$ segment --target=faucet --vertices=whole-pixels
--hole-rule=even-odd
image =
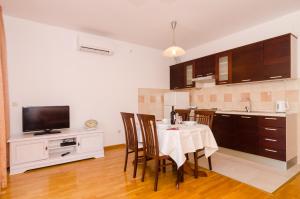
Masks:
[[[247,112],[251,112],[252,107],[251,109],[252,106],[251,105],[251,99],[250,98],[251,97],[247,98],[248,106],[245,106],[245,111]]]

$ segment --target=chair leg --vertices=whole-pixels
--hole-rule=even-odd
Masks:
[[[187,154],[189,153],[185,154],[186,159],[189,160],[189,155]]]
[[[157,191],[158,183],[159,169],[160,165],[160,161],[159,160],[155,160],[155,178],[154,187],[154,191]]]
[[[184,182],[184,174],[183,165],[181,168],[181,182]]]
[[[210,170],[212,170],[211,157],[208,157],[209,169]]]
[[[143,166],[142,175],[141,181],[144,182],[145,174],[146,167],[147,163],[147,158],[144,154],[143,162]]]
[[[192,153],[194,154],[194,177],[197,178],[198,178],[198,153],[196,152]]]
[[[136,178],[137,169],[138,159],[138,151],[135,151],[134,165],[133,179],[134,178]]]
[[[162,164],[163,168],[162,169],[164,174],[165,172],[166,174],[166,160],[164,158],[162,161],[163,166]]]
[[[128,150],[126,147],[125,154],[125,162],[124,167],[124,171],[125,173],[127,168],[128,154]]]

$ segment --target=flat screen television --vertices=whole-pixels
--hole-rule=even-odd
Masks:
[[[35,107],[24,107],[22,108],[23,132],[26,133],[30,132],[30,133],[34,132],[35,135],[48,134],[55,133],[59,133],[61,132],[56,129],[70,128],[69,115],[69,106],[37,106]]]

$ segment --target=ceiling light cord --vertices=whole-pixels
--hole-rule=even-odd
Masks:
[[[176,46],[175,37],[175,31],[177,23],[176,21],[172,21],[171,23],[171,27],[173,32],[172,37],[172,45],[175,46]]]

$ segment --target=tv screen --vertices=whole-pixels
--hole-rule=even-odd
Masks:
[[[68,127],[70,126],[69,119],[69,106],[41,106],[39,107],[23,107],[22,111],[23,121],[23,132],[42,131],[49,132],[54,129],[70,128]]]

